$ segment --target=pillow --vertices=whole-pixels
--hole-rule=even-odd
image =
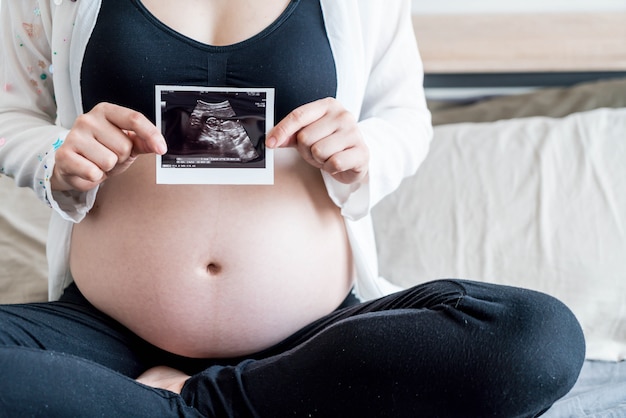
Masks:
[[[431,151],[415,176],[406,179],[397,191],[384,199],[373,211],[381,274],[392,282],[406,287],[433,279],[448,277],[466,278],[535,289],[556,296],[571,308],[582,324],[588,343],[588,359],[621,360],[626,358],[626,108],[620,109],[601,109],[573,114],[562,119],[539,117],[506,120],[489,123],[443,125],[436,127]]]
[[[47,265],[45,247],[50,209],[38,200],[30,189],[18,188],[13,181],[7,177],[0,176],[0,303],[17,303],[47,300]]]
[[[590,110],[603,107],[617,108],[626,107],[626,78],[587,82],[567,87],[560,87],[544,88],[524,94],[503,96],[485,99],[471,104],[459,105],[436,101],[429,101],[429,108],[431,109],[433,125],[467,122],[491,122],[496,120],[538,116],[563,117],[572,113]]]

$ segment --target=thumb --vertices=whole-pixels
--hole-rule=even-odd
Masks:
[[[163,136],[156,130],[148,134],[146,138],[133,131],[124,130],[124,132],[132,142],[133,146],[130,156],[132,158],[142,154],[154,153],[160,155],[167,153],[167,144]]]

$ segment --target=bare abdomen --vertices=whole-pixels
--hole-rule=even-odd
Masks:
[[[101,187],[95,207],[85,220],[74,227],[70,259],[72,273],[78,286],[89,301],[148,341],[168,351],[191,357],[230,357],[254,352],[275,344],[300,328],[337,307],[352,286],[351,257],[342,216],[327,195],[319,171],[308,166],[289,149],[276,153],[276,180],[274,186],[184,186],[156,185],[154,177],[154,157],[142,157],[123,175],[110,179]]]

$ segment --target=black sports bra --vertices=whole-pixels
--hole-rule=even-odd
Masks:
[[[337,81],[335,64],[326,32],[319,0],[292,0],[280,17],[260,33],[244,41],[229,46],[210,46],[189,38],[173,30],[158,20],[137,0],[103,0],[96,24],[85,53],[81,75],[83,107],[86,113],[99,102],[108,101],[140,111],[155,122],[155,85],[181,85],[231,87],[275,87],[275,116],[276,122],[300,105],[322,98],[336,96]]]

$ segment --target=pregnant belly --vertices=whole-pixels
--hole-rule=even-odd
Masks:
[[[126,174],[111,179],[101,188],[95,207],[84,221],[74,227],[70,258],[72,274],[78,286],[90,302],[150,342],[168,351],[190,357],[228,357],[248,354],[269,347],[338,306],[352,285],[351,261],[344,223],[337,209],[328,198],[319,173],[286,151],[277,155],[275,186],[176,186],[156,185],[154,178],[154,158],[141,157]]]

